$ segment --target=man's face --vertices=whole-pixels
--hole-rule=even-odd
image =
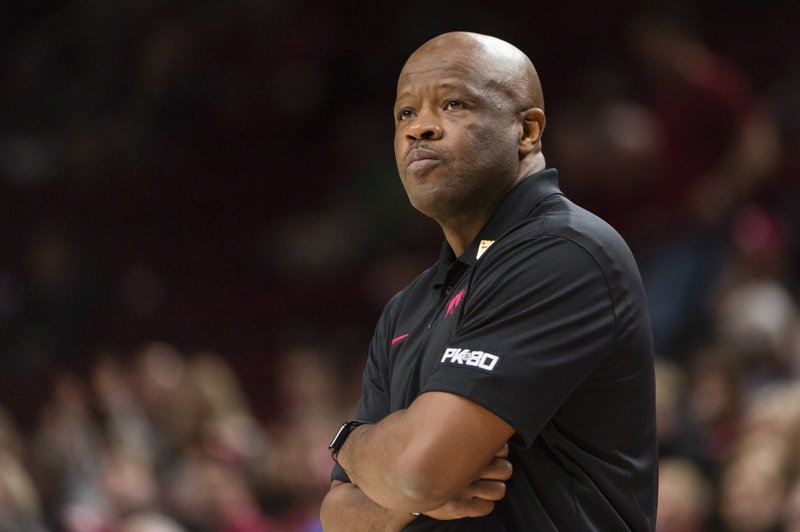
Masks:
[[[423,213],[441,222],[472,216],[472,210],[487,214],[516,181],[519,164],[518,141],[521,127],[510,99],[491,85],[489,75],[481,71],[481,61],[467,50],[416,52],[409,60],[400,75],[395,106],[395,134],[394,147],[399,174],[412,205]]]

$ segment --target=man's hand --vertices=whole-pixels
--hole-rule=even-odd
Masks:
[[[424,512],[426,516],[438,520],[449,520],[470,517],[479,517],[489,514],[494,509],[495,503],[504,497],[506,490],[505,481],[512,475],[512,465],[508,459],[509,449],[507,442],[496,454],[477,479],[468,485],[461,494],[438,508]]]
[[[408,512],[388,510],[369,499],[358,487],[350,483],[344,483],[333,479],[331,489],[323,500],[320,510],[320,518],[322,527],[325,532],[380,532],[400,531],[416,518]]]

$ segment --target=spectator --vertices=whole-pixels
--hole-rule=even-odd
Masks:
[[[788,475],[787,450],[784,442],[775,437],[755,436],[741,442],[733,458],[724,468],[720,482],[720,517],[725,529],[731,532],[777,532],[780,526],[789,479]]]
[[[706,530],[707,521],[711,513],[713,496],[710,484],[708,480],[693,462],[683,459],[665,459],[660,462],[659,473],[659,496],[656,532],[701,532]]]

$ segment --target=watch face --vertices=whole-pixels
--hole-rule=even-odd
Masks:
[[[328,447],[329,450],[335,450],[341,445],[340,438],[343,442],[344,437],[348,431],[349,433],[349,422],[346,422],[341,426],[332,440]]]
[[[334,455],[343,444],[352,430],[357,427],[368,423],[368,422],[356,420],[352,420],[344,423],[343,424],[329,445],[328,448]]]

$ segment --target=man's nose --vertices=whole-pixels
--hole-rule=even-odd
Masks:
[[[409,140],[436,140],[441,138],[443,133],[443,129],[434,115],[430,113],[417,116],[412,125],[407,129],[406,133]]]

